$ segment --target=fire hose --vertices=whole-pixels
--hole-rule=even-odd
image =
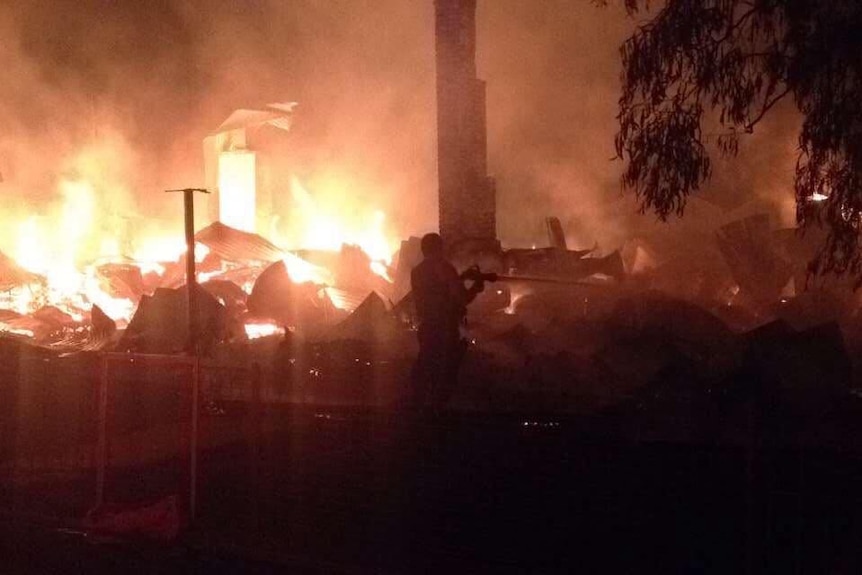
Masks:
[[[476,282],[486,282],[490,283],[499,282],[517,282],[546,283],[562,285],[585,286],[594,286],[599,284],[577,280],[569,280],[557,278],[538,276],[520,276],[499,274],[491,272],[482,272],[478,266],[473,266],[461,273],[461,280],[470,280]]]

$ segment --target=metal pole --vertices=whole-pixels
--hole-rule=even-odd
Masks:
[[[194,220],[194,201],[192,189],[183,190],[184,200],[185,238],[187,251],[186,258],[186,276],[188,320],[188,351],[193,354],[197,352],[198,329],[198,316],[195,259]]]
[[[260,507],[261,479],[260,481],[262,427],[263,423],[262,375],[260,366],[256,361],[252,366],[251,374],[252,380],[252,403],[253,407],[252,416],[251,459],[252,483],[251,488],[255,494],[252,501],[254,527],[257,532],[260,527]]]
[[[194,248],[195,244],[194,235],[194,192],[210,193],[204,188],[186,188],[184,189],[166,190],[166,192],[182,192],[184,196],[184,215],[186,250],[186,281],[188,317],[187,316],[189,335],[188,333],[187,351],[191,354],[197,353],[198,333],[198,316],[195,261]]]

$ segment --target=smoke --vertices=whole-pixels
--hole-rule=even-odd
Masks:
[[[610,7],[601,10],[588,2],[539,1],[482,2],[480,13],[480,73],[488,82],[488,108],[490,163],[498,182],[499,220],[503,238],[514,244],[547,244],[542,219],[552,214],[562,219],[571,243],[590,246],[594,240],[611,241],[618,224],[605,216],[606,205],[620,199],[619,166],[612,162],[620,63],[617,49],[632,27],[622,10]],[[634,212],[634,201],[626,207]]]
[[[160,207],[161,166],[171,167],[170,143],[183,125],[176,101],[192,102],[196,92],[190,88],[194,80],[184,81],[189,64],[174,58],[171,47],[182,40],[184,30],[175,28],[170,12],[158,16],[146,12],[138,2],[123,8],[113,2],[57,2],[7,3],[0,7],[0,27],[4,40],[0,53],[5,78],[0,93],[0,171],[3,175],[2,193],[14,211],[51,211],[55,204],[63,200],[62,182],[86,179],[96,196],[97,219],[133,218],[143,204],[152,203],[155,210]]]
[[[162,193],[163,189],[203,184],[202,141],[233,109],[286,101],[298,101],[288,162],[312,192],[330,196],[323,203],[333,203],[341,194],[386,212],[398,235],[420,234],[437,226],[433,0],[171,0],[160,2],[89,0],[33,1],[0,5],[0,59],[5,75],[0,94],[0,170],[5,203],[16,197],[33,204],[55,201],[59,181],[83,169],[75,164],[88,157],[91,178],[94,160],[107,168],[100,185],[103,210],[179,221],[177,198]],[[488,134],[490,170],[498,181],[499,232],[506,245],[544,244],[543,217],[560,216],[573,244],[616,247],[628,233],[637,207],[631,196],[622,197],[618,181],[620,165],[612,161],[620,67],[618,47],[634,25],[618,6],[599,8],[584,0],[479,0],[479,76],[488,81]],[[758,190],[785,187],[775,172],[756,179]],[[732,178],[716,182],[716,187],[734,187]]]

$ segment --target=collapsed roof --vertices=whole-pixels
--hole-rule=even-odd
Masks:
[[[285,103],[275,103],[266,105],[263,109],[238,109],[231,113],[225,121],[214,131],[213,135],[231,131],[265,125],[270,125],[288,132],[291,126],[293,109],[298,105],[295,101]]]
[[[233,228],[219,222],[215,222],[195,234],[195,241],[209,248],[212,253],[225,260],[239,262],[255,261],[272,263],[284,259],[286,253],[260,235],[242,231]]]

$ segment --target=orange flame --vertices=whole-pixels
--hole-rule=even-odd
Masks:
[[[371,271],[390,281],[387,269],[399,244],[397,239],[387,232],[385,212],[369,208],[358,204],[349,191],[341,187],[328,191],[321,197],[329,200],[325,202],[315,196],[294,176],[291,180],[291,190],[296,210],[290,222],[290,232],[278,238],[280,243],[292,249],[307,249],[327,251],[339,251],[343,245],[357,246],[368,255],[372,262]]]
[[[57,200],[39,215],[24,214],[10,230],[3,247],[21,267],[37,276],[36,280],[0,294],[0,308],[27,315],[47,305],[54,306],[80,323],[96,304],[121,327],[129,323],[139,302],[109,294],[97,269],[97,263],[121,262],[138,266],[142,274],[164,275],[166,264],[178,261],[187,249],[180,233],[149,232],[134,238],[123,237],[114,209],[113,190],[125,191],[115,174],[101,174],[100,170],[110,171],[112,154],[83,153],[73,177],[59,181]],[[290,183],[295,206],[287,226],[271,237],[274,243],[293,249],[339,251],[343,245],[356,245],[369,256],[371,271],[391,282],[389,266],[399,241],[389,232],[384,212],[363,205],[344,186],[337,186],[322,195],[313,195],[294,177]],[[311,282],[326,286],[335,286],[333,272],[286,251],[283,260],[291,280],[297,283]],[[247,177],[249,162],[238,161],[233,179],[239,198],[255,183]],[[275,329],[267,324],[247,325],[248,337],[263,337]],[[209,250],[199,243],[195,249],[195,259],[201,262]],[[35,335],[3,324],[0,330],[30,337]],[[245,211],[243,228],[252,227],[253,212]],[[251,289],[251,283],[240,286],[248,293]],[[216,278],[226,269],[209,274]],[[204,282],[209,276],[202,273],[200,279]]]
[[[244,330],[247,338],[251,340],[268,337],[285,335],[285,329],[274,323],[269,322],[265,323],[252,322],[244,324]]]

